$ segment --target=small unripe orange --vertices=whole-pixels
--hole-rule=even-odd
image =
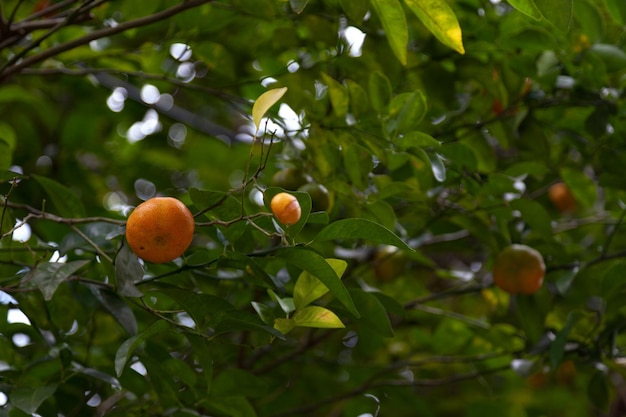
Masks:
[[[288,226],[297,223],[301,217],[301,208],[297,198],[288,193],[282,192],[275,195],[272,199],[270,205],[272,212],[280,222]]]

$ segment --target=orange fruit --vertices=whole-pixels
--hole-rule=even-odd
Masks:
[[[496,286],[511,294],[533,294],[542,286],[545,273],[545,266],[543,258],[538,251],[528,246],[519,244],[513,244],[504,249],[497,255],[493,269],[493,279]]]
[[[548,197],[556,208],[560,212],[564,213],[573,211],[576,207],[577,204],[574,196],[569,188],[564,182],[559,182],[552,185],[548,190]]]
[[[301,207],[296,197],[288,193],[282,192],[275,195],[270,202],[270,206],[273,213],[280,222],[288,226],[296,223],[300,220],[301,214]]]
[[[182,255],[192,242],[195,227],[193,215],[181,201],[170,197],[156,197],[143,202],[134,209],[128,218],[126,225],[126,239],[130,247],[137,256],[149,262],[158,263],[168,262]]]

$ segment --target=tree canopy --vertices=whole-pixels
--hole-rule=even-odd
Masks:
[[[114,2],[105,0],[2,0],[0,12],[0,416],[211,416],[216,417],[351,416],[621,416],[626,411],[626,310],[621,297],[626,295],[626,183],[623,176],[626,165],[626,4],[621,0],[167,0]],[[138,204],[158,195],[178,198],[191,210],[196,225],[192,244],[180,258],[160,264],[140,260],[125,240],[126,218]],[[499,254],[514,243],[541,257],[543,283],[538,291],[517,295],[494,284],[493,268]],[[283,191],[294,195],[302,211],[298,221],[286,227],[272,211],[271,198]]]

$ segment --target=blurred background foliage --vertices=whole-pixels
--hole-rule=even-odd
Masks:
[[[189,0],[185,1],[3,0],[0,4],[0,183],[3,204],[0,250],[0,415],[13,416],[294,416],[620,416],[626,414],[624,357],[625,217],[626,115],[626,7],[621,0],[498,1],[494,0]],[[184,258],[166,265],[141,264],[124,246],[124,219],[133,207],[156,194],[179,197],[198,215],[196,240]],[[533,296],[510,296],[492,285],[490,270],[497,252],[510,243],[523,243],[541,251],[548,267],[545,286]],[[276,318],[303,317],[297,291],[319,289],[309,273],[331,289],[312,303],[335,314],[345,328],[332,328],[319,317],[285,335],[274,328]],[[279,188],[297,193],[306,217],[293,229],[284,230],[269,217],[263,193],[277,193]],[[251,118],[252,104],[265,90],[279,87],[289,88],[256,130]],[[566,184],[569,204],[550,196],[553,184]]]

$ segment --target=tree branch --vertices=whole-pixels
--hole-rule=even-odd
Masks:
[[[176,15],[184,11],[212,2],[214,0],[188,0],[170,8],[150,15],[133,20],[121,23],[113,27],[96,30],[81,37],[52,47],[38,53],[25,58],[14,64],[3,69],[0,73],[0,81],[2,81],[26,68],[50,58],[59,54],[89,43],[94,40],[115,35],[134,28],[145,26],[161,21]]]

